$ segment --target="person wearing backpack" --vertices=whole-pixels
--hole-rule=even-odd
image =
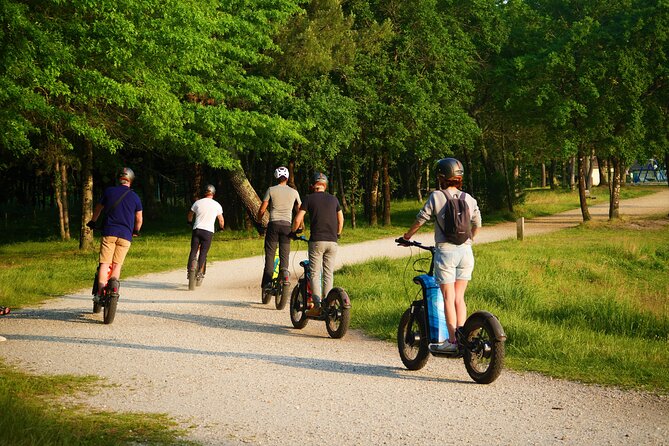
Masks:
[[[427,201],[417,215],[415,221],[403,237],[408,241],[421,227],[435,215],[435,238],[434,275],[444,297],[445,313],[449,337],[444,343],[436,346],[436,350],[444,352],[457,352],[455,330],[463,325],[467,317],[467,312],[464,295],[474,267],[474,258],[471,244],[482,224],[480,211],[476,200],[470,195],[462,191],[462,178],[464,171],[462,163],[454,158],[444,158],[437,162],[437,174],[440,189],[432,192]]]

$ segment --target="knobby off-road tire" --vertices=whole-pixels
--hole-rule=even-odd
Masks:
[[[410,307],[402,315],[398,328],[397,337],[397,341],[400,358],[407,369],[412,370],[418,370],[424,367],[429,357],[429,343],[426,330],[423,309],[416,310],[417,313],[412,316]]]
[[[280,291],[276,293],[275,300],[275,305],[277,310],[283,310],[290,299],[291,294],[290,287],[290,283],[281,284]]]
[[[350,321],[350,308],[345,308],[345,303],[349,301],[349,297],[344,289],[337,287],[329,291],[327,298],[327,308],[322,309],[326,312],[326,328],[331,338],[338,339],[342,338],[346,333],[349,327]]]
[[[307,325],[308,321],[306,314],[306,298],[302,292],[302,288],[299,282],[294,288],[291,295],[290,304],[290,318],[295,329],[302,329]]]
[[[271,300],[273,296],[273,295],[270,289],[261,289],[261,300],[263,304],[268,304]]]
[[[471,378],[477,383],[486,384],[492,383],[501,373],[505,354],[504,341],[496,341],[493,328],[489,320],[483,315],[475,313],[468,318],[463,328],[466,341],[465,341],[469,348],[466,348],[463,356],[466,369]]]
[[[188,274],[188,288],[190,291],[195,290],[196,286],[197,274],[197,261],[195,258],[191,263],[189,267]]]
[[[107,305],[104,306],[103,319],[104,324],[111,324],[114,320],[116,312],[118,300],[118,296],[108,297]]]

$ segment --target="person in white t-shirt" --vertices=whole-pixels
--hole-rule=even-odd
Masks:
[[[193,225],[190,254],[188,259],[187,270],[190,268],[191,263],[197,256],[199,250],[197,277],[200,281],[204,278],[207,254],[210,248],[215,229],[215,223],[217,219],[221,230],[224,228],[224,221],[222,208],[220,204],[213,199],[216,191],[215,187],[211,184],[206,186],[204,196],[193,204],[187,216],[188,223]]]

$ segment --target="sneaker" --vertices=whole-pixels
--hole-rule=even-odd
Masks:
[[[320,317],[321,315],[321,306],[319,305],[314,304],[314,306],[306,311],[305,315],[309,317]]]
[[[95,294],[92,299],[95,304],[100,303],[101,301],[102,296]]]
[[[430,344],[430,350],[432,350],[441,353],[457,353],[458,351],[458,347],[456,343],[452,343],[448,340],[447,340],[442,343],[438,344]]]

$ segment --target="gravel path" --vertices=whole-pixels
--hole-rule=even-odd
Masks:
[[[280,312],[259,303],[260,257],[210,264],[204,286],[189,293],[183,270],[123,280],[117,320],[110,326],[101,324],[101,315],[92,315],[89,290],[52,300],[39,307],[20,310],[0,319],[0,331],[9,341],[0,343],[0,357],[25,369],[39,373],[96,374],[119,386],[104,388],[86,401],[94,407],[120,411],[165,412],[193,428],[188,437],[207,445],[261,444],[266,445],[320,444],[324,445],[481,444],[669,444],[669,397],[555,380],[535,374],[505,371],[491,386],[476,385],[468,376],[461,360],[431,359],[423,370],[411,373],[403,368],[394,344],[371,339],[354,330],[341,340],[329,339],[323,323],[311,321],[304,330],[293,330],[287,309]],[[410,250],[396,248],[390,239],[340,247],[339,260],[350,264],[377,256],[402,256]],[[669,213],[669,190],[664,188],[657,194],[621,204],[623,214]],[[576,211],[527,223],[525,232],[529,235],[578,224],[581,214]],[[478,243],[515,237],[515,223],[483,228]],[[606,218],[606,203],[590,208],[595,218]],[[304,252],[291,255],[291,263],[304,257]],[[418,237],[430,243],[429,233]]]

